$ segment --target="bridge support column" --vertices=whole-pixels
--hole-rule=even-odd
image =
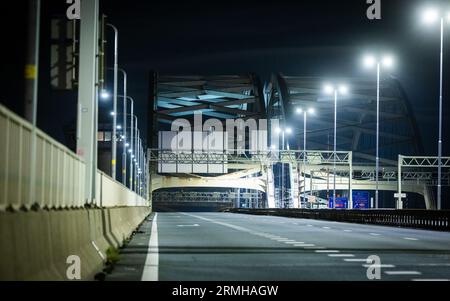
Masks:
[[[83,0],[81,3],[80,40],[79,83],[77,118],[77,154],[83,158],[86,164],[85,175],[85,198],[87,202],[93,202],[95,198],[96,186],[97,158],[97,114],[98,108],[97,104],[98,94],[97,86],[98,76],[98,61],[97,57],[98,51],[98,34],[99,30],[98,26],[99,20],[99,0]]]
[[[275,204],[275,198],[274,191],[275,193],[274,179],[272,167],[272,165],[271,165],[264,167],[266,174],[266,190],[267,206],[272,209],[276,207]]]
[[[290,172],[291,189],[292,193],[291,197],[292,199],[293,204],[293,208],[300,208],[299,191],[299,184],[298,180],[299,176],[298,167],[296,162],[294,162],[289,164]]]

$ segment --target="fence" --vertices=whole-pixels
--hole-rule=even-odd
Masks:
[[[39,129],[35,129],[35,137],[32,125],[1,105],[0,106],[0,212],[10,208],[17,210],[21,208],[29,209],[35,206],[48,209],[79,208],[85,206],[84,191],[85,165],[83,160],[66,147],[56,141]],[[97,172],[97,187],[95,204],[104,207],[133,206],[147,206],[147,201],[101,172]],[[31,163],[34,158],[36,163],[33,169]],[[35,150],[33,155],[33,136],[34,138]],[[34,170],[35,176],[31,177]]]
[[[230,209],[231,212],[238,213],[260,215],[268,215],[290,217],[310,219],[328,220],[332,221],[384,225],[389,226],[417,228],[435,230],[450,231],[450,211],[446,210],[439,211],[433,210],[353,210],[303,209]]]

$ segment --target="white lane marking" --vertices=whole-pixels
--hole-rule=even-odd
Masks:
[[[418,266],[434,266],[441,267],[450,266],[450,263],[426,263],[424,264],[418,264]]]
[[[312,244],[298,243],[300,244],[295,244],[292,246],[299,247],[313,247],[316,245]]]
[[[352,232],[352,230],[346,229],[345,228],[344,232]]]
[[[321,227],[324,229],[332,229],[329,227]]]
[[[316,246],[318,247],[314,246],[308,246],[306,247],[305,248],[305,249],[310,250],[321,250],[326,249],[326,247],[322,247]]]
[[[338,253],[341,251],[335,250],[317,250],[314,252],[319,253]]]
[[[418,241],[418,239],[417,238],[405,237],[402,239],[414,241]]]
[[[328,254],[329,257],[353,257],[356,255],[350,254]]]
[[[177,225],[177,227],[198,227],[201,225],[197,224],[194,224],[190,225]]]
[[[369,233],[369,235],[375,236],[379,236],[382,234],[374,233]]]
[[[344,259],[344,261],[349,262],[363,262],[367,263],[367,259],[363,259],[351,258],[346,258],[348,259]]]
[[[446,281],[450,281],[450,279],[441,279],[437,278],[439,279],[411,279],[411,281],[424,281],[439,282]]]
[[[292,245],[299,244],[304,244],[304,242],[291,241],[287,241],[283,243],[290,244],[294,244]]]
[[[423,273],[416,271],[385,271],[385,274],[390,275],[420,275]]]
[[[151,233],[149,242],[148,247],[146,259],[141,279],[143,281],[158,281],[159,271],[159,256],[158,241],[157,218],[157,213],[155,213],[152,223]]]
[[[308,224],[307,227],[312,227],[314,225]]]
[[[293,242],[295,241],[287,238],[279,238],[275,240],[278,240],[276,241],[285,242]]]
[[[293,223],[293,225],[298,225],[298,223]]]
[[[365,265],[361,265],[366,268],[372,267],[375,268],[394,268],[397,266],[390,264],[382,264],[378,265],[374,264],[373,265],[371,264],[363,264]]]

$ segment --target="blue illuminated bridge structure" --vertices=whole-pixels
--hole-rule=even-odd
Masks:
[[[206,207],[210,206],[256,208],[326,208],[336,186],[336,198],[345,199],[347,207],[353,207],[353,197],[362,193],[366,196],[364,208],[375,208],[374,197],[376,188],[375,173],[377,98],[376,81],[359,78],[345,78],[331,79],[316,77],[299,77],[274,74],[265,85],[255,74],[223,76],[173,76],[151,73],[150,90],[150,136],[147,141],[152,141],[149,158],[151,162],[151,190],[156,208],[181,207]],[[378,186],[379,190],[379,208],[436,208],[435,193],[437,162],[434,157],[424,157],[422,142],[413,112],[403,89],[397,79],[387,78],[380,83],[380,117],[379,140],[380,165]],[[172,128],[174,120],[184,119],[192,126],[192,133],[200,129],[194,129],[195,115],[201,113],[203,125],[210,119],[218,120],[226,130],[226,120],[242,120],[245,126],[251,120],[268,120],[266,148],[261,151],[247,151],[238,154],[232,151],[237,148],[237,141],[233,146],[227,143],[230,135],[215,136],[216,140],[221,141],[219,149],[200,151],[191,146],[174,150],[170,143],[175,134]],[[334,95],[327,95],[323,89],[326,82],[347,83],[348,93],[339,96],[337,104],[336,134],[336,170],[334,158]],[[234,136],[235,140],[242,139],[246,150],[252,149],[248,134],[243,137]],[[314,114],[308,114],[306,130],[301,110],[314,110]],[[449,184],[448,169],[444,169],[444,186]],[[306,132],[306,151],[303,145]]]

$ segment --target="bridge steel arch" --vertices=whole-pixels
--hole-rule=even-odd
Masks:
[[[308,117],[307,128],[307,150],[333,150],[334,122],[334,97],[325,94],[324,87],[326,83],[347,85],[349,89],[348,95],[338,97],[337,124],[337,151],[351,151],[353,155],[353,174],[355,181],[367,190],[374,190],[375,186],[371,178],[366,179],[368,185],[364,185],[360,178],[367,174],[368,167],[375,165],[376,136],[376,81],[363,78],[334,78],[289,76],[279,73],[272,75],[271,81],[266,85],[266,97],[268,120],[279,119],[281,124],[285,124],[292,128],[295,136],[289,140],[291,149],[303,149],[303,117],[295,114],[297,108],[307,109],[311,107],[315,109],[316,114]],[[415,118],[408,99],[399,81],[394,78],[382,79],[380,93],[380,158],[381,170],[392,170],[398,166],[398,154],[417,155],[423,155],[423,145]],[[419,181],[417,189],[411,186],[410,192],[420,193],[424,197],[427,208],[434,208],[432,190],[426,188],[427,183],[423,183]],[[300,190],[307,191],[312,175],[308,174],[303,184],[299,180]],[[380,189],[387,191],[396,191],[392,183],[381,183]],[[390,180],[381,176],[379,181]],[[323,184],[317,187],[323,189]]]
[[[263,86],[257,74],[229,75],[169,75],[150,72],[149,119],[149,134],[148,141],[151,141],[149,153],[150,159],[160,147],[158,133],[164,131],[170,131],[172,122],[178,119],[187,120],[194,129],[194,118],[196,113],[201,112],[203,119],[212,118],[219,120],[225,130],[226,120],[234,120],[238,119],[247,120],[251,118],[257,120],[266,118]],[[227,188],[233,190],[242,189],[257,192],[266,191],[265,167],[248,164],[229,166],[226,174],[209,175],[192,173],[162,173],[157,166],[157,160],[150,162],[151,183],[150,188],[152,192],[168,189],[176,190],[185,189],[192,191],[197,188],[210,190]]]

